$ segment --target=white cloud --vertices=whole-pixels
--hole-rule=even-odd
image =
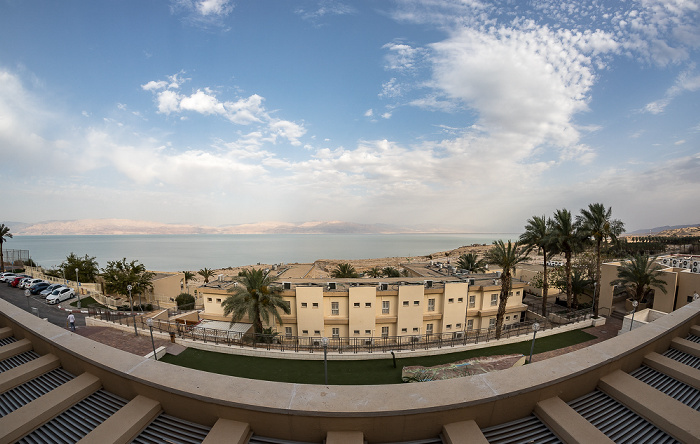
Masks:
[[[402,95],[402,86],[398,83],[396,78],[392,78],[383,84],[382,85],[382,91],[377,95],[380,97],[394,98]]]
[[[700,90],[700,75],[695,73],[695,67],[693,64],[691,68],[680,73],[673,86],[669,87],[665,93],[664,98],[648,103],[641,111],[653,114],[662,114],[665,110],[675,98],[687,92],[694,92]]]
[[[410,71],[414,69],[418,56],[425,52],[421,49],[412,47],[406,44],[398,42],[384,44],[383,48],[388,50],[390,52],[385,56],[386,62],[385,69],[389,70],[404,71]]]
[[[166,90],[157,94],[157,105],[159,113],[168,114],[179,111],[179,104],[181,99],[180,95],[176,92],[171,90]]]
[[[228,0],[202,0],[195,3],[195,7],[198,13],[204,16],[209,16],[213,15],[218,16],[224,16],[229,14],[233,8],[233,4]]]
[[[392,117],[392,113],[390,112],[386,112],[382,114],[382,118],[386,119],[390,119]]]
[[[373,109],[367,109],[369,110],[365,111],[364,116],[367,117],[372,117],[373,115]]]
[[[224,104],[220,103],[215,96],[211,95],[209,91],[197,90],[193,95],[181,98],[179,106],[180,110],[192,111],[207,115],[214,114],[225,114],[225,109]]]
[[[147,91],[154,91],[166,88],[168,86],[168,82],[164,81],[149,81],[149,82],[141,86],[143,87],[141,88]]]
[[[226,17],[233,11],[234,5],[231,0],[171,0],[171,13],[182,16],[183,21],[194,26],[204,27],[202,28],[216,27],[220,28],[224,26]]]
[[[298,8],[295,12],[305,20],[309,20],[314,21],[329,16],[341,16],[356,13],[356,9],[348,4],[346,3],[335,0],[319,0],[314,8]]]

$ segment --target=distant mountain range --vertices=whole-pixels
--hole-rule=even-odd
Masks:
[[[48,221],[32,224],[17,222],[2,222],[10,228],[13,235],[144,235],[167,234],[380,234],[403,233],[418,233],[427,231],[382,224],[362,224],[338,221],[302,222],[304,223],[269,222],[212,227],[182,224],[168,224],[156,222],[124,219],[83,219],[67,221]]]
[[[665,226],[647,229],[643,229],[625,233],[625,235],[636,235],[640,236],[645,235],[680,236],[700,235],[700,224],[695,224],[693,225],[687,225]]]

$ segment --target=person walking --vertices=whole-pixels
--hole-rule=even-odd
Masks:
[[[68,321],[70,325],[70,329],[71,331],[75,331],[75,316],[71,312],[68,316]]]

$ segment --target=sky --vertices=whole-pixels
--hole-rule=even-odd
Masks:
[[[121,218],[213,226],[262,222],[340,221],[407,226],[444,226],[468,232],[520,232],[528,218],[566,208],[576,214],[590,203],[602,202],[629,230],[700,222],[700,0],[552,1],[403,0],[399,1],[172,0],[64,1],[0,0],[0,184],[14,204],[3,207],[3,219],[25,222],[95,218]]]

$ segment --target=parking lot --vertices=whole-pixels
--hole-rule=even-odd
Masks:
[[[77,300],[76,298],[64,301],[57,305],[48,305],[41,296],[35,295],[25,296],[25,290],[8,286],[5,282],[0,282],[0,297],[5,300],[22,309],[31,313],[35,313],[38,317],[47,319],[51,323],[65,328],[68,314],[64,309],[59,309],[59,305],[63,308],[68,307],[72,308],[69,304]],[[76,327],[85,326],[85,315],[81,313],[74,313],[76,320]]]

